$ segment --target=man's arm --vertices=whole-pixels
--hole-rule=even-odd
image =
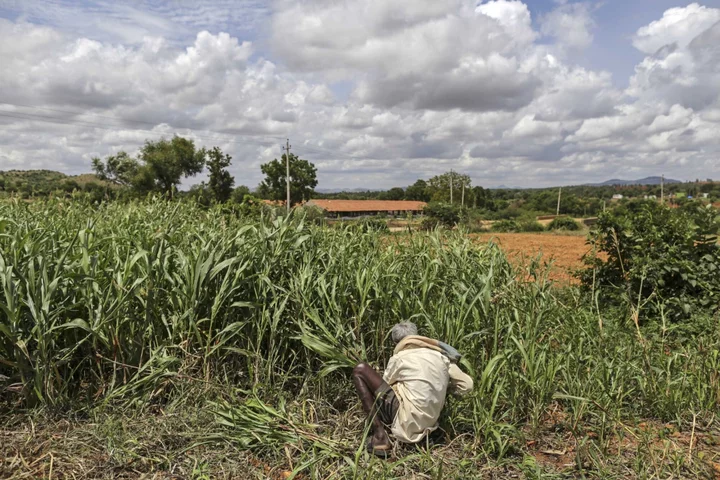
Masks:
[[[455,363],[451,363],[449,368],[450,384],[450,392],[460,395],[464,395],[473,390],[473,381],[471,377],[463,372]]]

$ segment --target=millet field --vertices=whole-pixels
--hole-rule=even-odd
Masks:
[[[369,478],[467,479],[472,478],[713,478],[720,470],[720,331],[716,309],[687,308],[680,320],[641,285],[638,292],[612,303],[600,289],[601,274],[586,270],[584,286],[554,286],[548,278],[548,267],[540,258],[522,267],[513,266],[495,243],[480,243],[455,230],[392,235],[353,225],[320,226],[299,214],[246,216],[223,205],[204,209],[190,202],[152,200],[91,205],[70,201],[0,202],[0,478]],[[417,323],[422,334],[444,340],[463,353],[462,367],[476,380],[470,396],[449,399],[441,420],[442,432],[423,445],[399,446],[388,461],[372,457],[363,450],[364,416],[348,376],[353,365],[363,359],[382,370],[392,352],[388,329],[403,319]],[[645,264],[642,280],[649,283],[654,272]]]

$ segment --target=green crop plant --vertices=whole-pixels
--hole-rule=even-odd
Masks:
[[[291,456],[294,473],[304,471],[321,479],[329,470],[350,478],[359,474],[362,422],[356,418],[351,422],[337,412],[357,404],[348,375],[355,362],[367,361],[382,370],[393,350],[387,336],[394,322],[412,319],[426,335],[443,339],[463,352],[462,366],[474,377],[477,386],[468,398],[450,399],[441,424],[450,435],[471,440],[462,447],[466,456],[499,462],[525,455],[524,438],[554,422],[577,441],[578,470],[606,471],[608,457],[631,424],[643,419],[711,429],[720,410],[720,338],[716,317],[700,314],[684,325],[649,322],[639,331],[620,306],[599,310],[590,297],[575,289],[554,287],[536,261],[523,273],[516,271],[496,244],[479,245],[456,230],[397,236],[370,229],[326,227],[305,220],[300,212],[286,219],[271,212],[249,218],[222,207],[203,209],[190,203],[153,201],[90,206],[68,201],[0,203],[0,401],[15,408],[39,405],[53,410],[133,407],[136,412],[155,406],[192,404],[214,412],[221,438],[274,460]],[[389,477],[407,473],[404,461],[374,467]],[[431,454],[410,454],[408,462],[434,462]],[[642,476],[647,463],[637,463],[635,474]],[[189,385],[202,385],[202,393],[194,396]],[[440,475],[441,466],[435,464],[427,469]],[[472,466],[462,462],[462,473]]]

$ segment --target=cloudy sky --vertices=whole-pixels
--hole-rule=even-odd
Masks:
[[[180,134],[208,147],[217,145],[231,154],[237,183],[255,186],[261,179],[259,164],[280,155],[280,143],[289,136],[294,152],[316,163],[321,188],[381,188],[404,185],[454,168],[480,185],[551,186],[662,174],[675,179],[720,178],[720,0],[693,3],[676,0],[489,0],[173,0],[0,0],[0,169],[48,168],[74,174],[89,171],[90,158],[125,150],[134,154],[145,140]]]

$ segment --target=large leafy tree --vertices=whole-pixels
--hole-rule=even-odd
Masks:
[[[208,188],[214,200],[218,202],[225,202],[229,200],[233,192],[233,188],[235,181],[231,174],[226,170],[231,164],[231,156],[227,154],[223,154],[222,149],[215,147],[207,153],[208,158],[207,163],[207,167],[209,171],[209,175]]]
[[[98,157],[92,158],[92,168],[98,178],[105,181],[121,186],[131,186],[135,177],[138,173],[140,166],[139,162],[135,159],[131,157],[124,151],[120,151],[116,155],[108,156],[104,162]]]
[[[405,191],[400,187],[394,187],[387,191],[381,192],[378,198],[381,200],[402,200],[405,196]]]
[[[243,202],[246,195],[250,195],[251,193],[250,189],[244,185],[240,185],[233,190],[231,197],[232,201],[239,204]]]
[[[413,185],[409,186],[405,189],[405,199],[407,200],[422,201],[426,202],[430,200],[431,196],[428,190],[428,186],[426,180],[418,179]]]
[[[432,201],[446,202],[450,202],[450,191],[452,186],[453,194],[453,203],[460,203],[462,194],[463,184],[465,189],[465,199],[467,205],[471,191],[471,180],[469,176],[454,172],[445,172],[447,173],[430,178],[428,182],[428,189],[431,194]]]
[[[318,182],[316,177],[317,171],[316,167],[310,162],[306,160],[300,159],[295,154],[290,154],[290,192],[291,204],[296,204],[310,199]],[[283,154],[280,160],[276,159],[260,166],[265,178],[258,187],[258,191],[272,199],[277,200],[286,200],[286,154]]]
[[[141,191],[145,190],[158,191],[169,194],[179,185],[182,179],[200,173],[205,165],[206,151],[202,148],[197,151],[193,141],[176,136],[169,140],[163,139],[153,142],[147,140],[138,157],[143,163],[137,185]]]
[[[471,204],[476,208],[486,209],[492,211],[496,210],[491,191],[480,186],[476,186],[472,188],[471,197]]]
[[[122,186],[130,187],[138,193],[159,192],[171,194],[184,177],[193,176],[201,172],[205,164],[206,149],[196,149],[193,141],[176,136],[170,140],[162,139],[155,141],[146,141],[137,159],[130,157],[126,152],[120,152],[116,155],[107,157],[105,161],[96,158],[92,158],[92,168],[100,179]]]

